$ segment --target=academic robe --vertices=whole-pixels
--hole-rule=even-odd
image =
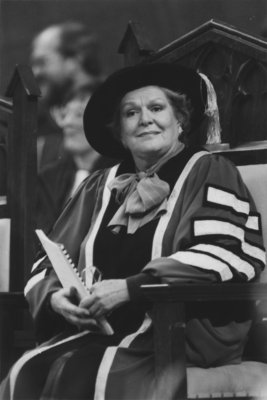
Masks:
[[[67,153],[58,160],[47,165],[39,171],[37,185],[37,204],[36,208],[37,212],[37,219],[36,224],[38,229],[43,229],[46,233],[50,231],[55,222],[58,218],[71,194],[78,168],[73,159],[72,155]],[[115,164],[115,161],[101,156],[95,163],[88,168],[88,173],[91,173],[97,170],[109,167]]]
[[[61,286],[47,258],[42,258],[35,263],[25,291],[36,326],[36,330],[39,341],[49,340],[25,355],[14,365],[1,390],[10,399],[92,399],[152,399],[154,384],[153,343],[153,328],[149,313],[149,305],[144,301],[139,284],[158,282],[170,283],[177,282],[197,282],[246,281],[257,280],[265,264],[265,252],[262,242],[260,218],[253,201],[236,168],[223,157],[209,154],[205,151],[185,151],[169,161],[158,171],[159,178],[170,175],[171,192],[168,198],[167,211],[160,218],[149,223],[136,232],[137,242],[146,244],[150,250],[139,257],[140,247],[134,248],[132,238],[124,232],[114,245],[123,248],[124,239],[129,251],[127,268],[134,268],[131,258],[140,263],[143,256],[144,264],[127,279],[131,300],[129,312],[118,309],[109,317],[111,324],[116,327],[114,336],[77,331],[49,308],[50,295]],[[110,169],[96,172],[89,177],[66,208],[51,233],[51,239],[64,244],[80,271],[87,265],[98,265],[97,260],[111,259],[123,264],[117,251],[112,252],[102,239],[110,235],[105,223],[116,205],[107,184],[122,170],[116,165]],[[189,304],[187,308],[186,349],[188,364],[207,367],[240,362],[251,323],[251,303],[232,303],[226,302],[220,305]],[[121,278],[123,271],[115,268],[111,278]],[[142,228],[147,235],[147,242],[142,237]]]

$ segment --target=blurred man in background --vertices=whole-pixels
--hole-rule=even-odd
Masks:
[[[31,63],[34,74],[41,91],[42,97],[40,101],[38,128],[38,141],[37,145],[38,165],[39,169],[46,164],[59,158],[64,151],[62,144],[62,132],[55,123],[53,117],[66,98],[72,93],[86,87],[86,90],[93,91],[101,80],[102,74],[99,55],[99,46],[94,35],[92,35],[84,25],[78,22],[65,22],[61,24],[49,26],[35,37],[32,43]]]

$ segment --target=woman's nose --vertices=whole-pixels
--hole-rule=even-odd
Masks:
[[[152,116],[150,111],[146,109],[142,109],[140,115],[140,124],[143,125],[147,125],[151,123],[152,123]]]

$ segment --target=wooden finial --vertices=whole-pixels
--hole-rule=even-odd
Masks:
[[[142,61],[154,52],[150,41],[148,36],[144,30],[143,26],[137,22],[129,21],[126,31],[121,42],[119,46],[118,52],[124,55],[124,60],[125,66],[133,65],[138,63]]]

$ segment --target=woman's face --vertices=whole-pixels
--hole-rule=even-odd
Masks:
[[[170,150],[177,146],[178,138],[181,131],[181,128],[173,109],[167,97],[160,87],[153,86],[148,86],[130,92],[125,95],[121,101],[120,112],[121,141],[125,148],[130,150],[137,165],[139,159],[146,159],[154,163]]]

